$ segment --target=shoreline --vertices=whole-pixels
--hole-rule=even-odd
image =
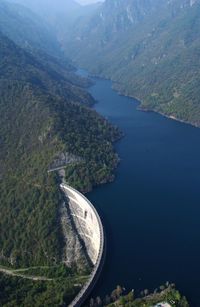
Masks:
[[[150,109],[141,107],[141,105],[137,108],[139,111],[146,112],[150,112],[161,115],[162,116],[168,119],[170,119],[174,121],[178,121],[177,122],[192,126],[192,127],[197,128],[199,129],[200,127],[199,125],[191,123],[191,122],[179,119],[173,115],[169,115],[165,114],[165,113]]]
[[[169,127],[167,133],[169,132],[171,135],[171,130],[178,130],[180,129],[182,131],[187,130],[187,126],[173,124],[164,119],[164,121],[163,122],[161,117],[154,116],[153,114],[145,115],[146,114],[138,116],[142,113],[135,114],[137,112],[136,110],[144,112],[151,112],[156,113],[172,120],[175,120],[180,122],[182,122],[174,117],[164,114],[162,114],[153,110],[145,109],[146,108],[141,108],[141,102],[137,100],[133,97],[122,93],[113,88],[112,83],[106,83],[106,79],[102,78],[99,77],[96,81],[98,85],[98,80],[101,82],[100,87],[97,87],[97,96],[94,96],[100,99],[99,100],[100,104],[101,102],[101,96],[98,96],[99,90],[99,89],[103,91],[105,87],[106,90],[108,86],[109,88],[112,86],[112,88],[115,92],[116,93],[122,96],[130,98],[132,100],[127,100],[127,104],[131,104],[130,105],[127,109],[130,113],[132,108],[132,112],[134,112],[134,116],[130,116],[130,120],[131,118],[133,123],[134,121],[134,119],[137,115],[137,119],[138,117],[142,123],[148,122],[148,118],[150,117],[151,121],[149,122],[158,121],[158,125],[160,125],[160,128],[162,123],[164,127]],[[109,110],[108,114],[111,116],[110,114],[112,114],[112,109],[114,110],[115,107],[114,102],[114,98],[116,98],[116,96],[109,96],[109,92],[110,93],[108,90],[108,95],[105,89],[105,93],[103,97],[108,97],[107,101],[105,102],[109,103],[109,99],[111,102],[113,98],[113,101],[110,108],[109,106]],[[106,196],[107,194],[107,190],[109,191],[113,187],[108,187],[104,190],[103,188],[102,191],[104,192],[97,193],[97,197],[101,197],[101,194],[105,192]],[[105,294],[101,294],[106,292],[105,288],[107,285],[106,283],[106,286],[102,285],[101,286],[101,291],[100,295],[104,295]],[[121,109],[125,109],[127,108],[123,106],[123,103],[124,101],[126,106],[126,99],[120,101],[121,105]],[[98,109],[103,112],[105,107],[105,112],[107,111],[106,104],[101,108]],[[128,126],[129,131],[131,131],[131,130],[134,125],[132,123],[130,127]],[[117,111],[119,107],[119,111],[118,112],[116,115],[117,116],[120,111],[120,107],[117,103]],[[152,134],[153,132],[155,137],[156,135],[156,130],[152,129]],[[121,127],[121,123],[119,120],[119,126],[120,124],[122,131],[124,127],[123,124]],[[194,130],[189,128],[191,134],[194,133]],[[137,288],[139,283],[140,284],[137,280],[136,282],[136,286]],[[144,127],[146,126],[147,128],[147,133],[148,131],[148,125],[146,125],[144,123]],[[108,218],[110,213],[109,209],[108,208]],[[143,129],[142,132],[146,133],[145,129]],[[138,135],[138,129],[135,134],[134,132],[134,136],[137,132],[137,137]],[[94,95],[96,95],[96,91],[94,89]],[[135,176],[133,175],[132,174],[130,178],[132,178]],[[136,150],[136,155],[140,156],[139,155]],[[153,115],[152,119],[151,120],[151,115]],[[113,223],[114,226],[112,227],[115,227],[115,223]],[[186,124],[190,124],[191,126],[191,122]],[[117,152],[121,155],[117,149]],[[110,192],[108,192],[108,195],[110,195]],[[111,80],[107,80],[110,82],[111,82]],[[96,196],[95,194],[94,198],[94,200]],[[100,80],[105,80],[105,82],[103,81]],[[157,128],[157,125],[154,126]],[[131,105],[132,103],[132,107],[131,109]],[[158,154],[160,154],[158,150]],[[146,155],[145,151],[144,154],[145,155]],[[96,290],[95,295],[97,292]],[[165,129],[164,132],[166,132]],[[172,158],[170,157],[169,157],[170,159]],[[137,161],[136,158],[135,161]],[[136,162],[133,163],[136,164]],[[112,218],[111,216],[110,220]],[[171,143],[171,138],[170,141]],[[179,153],[179,148],[178,151]],[[147,154],[148,156],[148,151]],[[114,187],[113,190],[115,187],[114,185]]]
[[[119,95],[124,96],[130,98],[134,100],[138,103],[137,110],[144,112],[150,112],[158,114],[164,117],[184,124],[189,125],[196,128],[200,128],[200,125],[198,125],[188,121],[180,119],[173,115],[168,115],[160,111],[157,111],[153,109],[149,109],[145,107],[143,107],[142,102],[140,99],[135,96],[129,95],[122,92],[124,91],[117,88],[115,88],[115,84],[117,84],[114,80],[113,82],[111,78],[110,80],[113,84],[112,85],[112,89],[118,93]],[[108,80],[110,79],[105,79]]]
[[[158,114],[168,119],[176,121],[184,124],[189,125],[195,128],[200,128],[200,126],[194,124],[177,118],[173,115],[168,115],[162,112],[161,112],[151,109],[146,108],[142,106],[142,101],[138,98],[127,94],[115,86],[120,83],[118,83],[109,78],[99,75],[94,74],[86,69],[82,68],[77,68],[76,72],[77,74],[78,75],[86,78],[91,79],[91,85],[89,85],[87,89],[89,94],[89,89],[93,87],[96,84],[95,79],[99,80],[103,80],[110,81],[112,90],[114,91],[120,96],[126,97],[132,99],[137,104],[136,106],[136,110],[143,112],[148,112]],[[94,189],[99,187],[105,184],[108,184],[114,182],[116,178],[116,171],[121,161],[121,159],[117,152],[116,153],[118,157],[118,160],[116,164],[113,168],[113,173],[111,177],[110,178],[106,178],[100,183],[91,187],[91,188],[86,190],[82,190],[83,195],[86,195],[94,190]],[[112,144],[113,146],[122,139],[125,135],[123,131],[121,131],[121,133],[120,137],[113,141]],[[94,100],[94,104],[89,107],[96,111],[95,108],[95,104],[100,103],[92,96]]]
[[[181,123],[189,125],[196,128],[200,128],[200,125],[184,120],[180,119],[173,115],[168,115],[162,112],[154,110],[155,109],[149,109],[142,106],[142,100],[138,98],[135,96],[127,94],[121,89],[121,91],[119,88],[115,87],[115,85],[119,85],[121,84],[105,76],[98,75],[81,68],[81,70],[88,72],[88,78],[93,78],[110,81],[112,84],[112,89],[116,92],[121,96],[122,96],[133,99],[134,101],[138,103],[137,110],[139,111],[146,112],[150,112],[158,114],[164,117]],[[95,84],[92,84],[92,85],[87,88],[89,88],[93,86]],[[94,102],[97,103],[99,102]]]
[[[117,84],[116,82],[111,79],[106,79],[104,80],[108,80],[112,82],[112,89],[118,93],[120,95],[125,97],[130,98],[134,100],[138,103],[137,109],[138,111],[147,112],[151,112],[157,114],[158,114],[164,117],[184,124],[189,125],[196,128],[200,128],[200,125],[198,125],[188,121],[180,119],[173,115],[169,115],[164,113],[163,112],[152,109],[149,109],[145,107],[143,107],[142,102],[143,101],[135,96],[129,95],[122,92],[124,91],[117,88],[115,88],[115,84]]]

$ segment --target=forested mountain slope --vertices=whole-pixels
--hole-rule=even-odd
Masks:
[[[52,26],[45,22],[44,17],[38,15],[33,11],[19,3],[15,3],[15,1],[0,0],[0,30],[4,35],[8,37],[18,45],[28,52],[30,60],[31,62],[31,55],[36,59],[40,68],[45,66],[45,70],[49,73],[54,80],[58,84],[63,77],[70,83],[83,87],[89,85],[88,81],[77,76],[75,77],[73,73],[75,69],[71,64],[69,60],[65,58],[60,45],[56,37],[56,34]],[[53,6],[52,11],[55,7],[55,3],[52,2]],[[41,7],[39,9],[42,13]],[[33,4],[38,2],[34,1]]]
[[[150,110],[154,110],[190,123],[200,126],[199,81],[200,64],[199,60],[200,40],[200,0],[145,1],[129,0],[119,1],[108,0],[89,17],[78,20],[74,26],[73,30],[65,42],[67,55],[80,65],[98,75],[110,78],[116,82],[115,87],[124,93],[136,97],[142,101],[142,108]]]
[[[0,303],[14,302],[9,306],[24,306],[35,306],[32,300],[33,296],[37,298],[35,304],[54,306],[64,302],[69,302],[80,288],[72,286],[76,283],[73,278],[79,278],[80,273],[87,274],[89,268],[84,253],[74,259],[72,268],[61,267],[63,260],[64,239],[61,224],[60,208],[63,201],[63,197],[59,189],[60,178],[54,173],[47,173],[50,166],[62,153],[72,155],[79,158],[66,168],[66,179],[69,183],[83,191],[88,191],[95,185],[112,179],[113,170],[119,160],[113,150],[112,144],[120,135],[119,131],[111,125],[94,111],[87,107],[93,103],[92,97],[77,85],[87,86],[88,82],[76,77],[71,70],[64,73],[60,61],[49,56],[35,56],[24,50],[0,33],[0,112],[1,116],[0,127],[0,210],[1,214],[0,225],[1,232],[0,241],[0,264],[15,268],[43,267],[47,269],[41,273],[53,276],[53,283],[45,282],[36,284],[31,281],[25,283],[17,277],[6,277],[0,273],[1,289],[5,289],[0,296]],[[31,290],[35,293],[30,296],[24,296],[23,292],[28,294]],[[82,284],[86,278],[86,275],[78,284]]]
[[[78,184],[80,188],[87,190],[93,185],[110,178],[117,159],[113,153],[111,144],[119,135],[118,131],[112,127],[103,119],[93,111],[84,106],[81,101],[91,103],[91,97],[83,94],[83,90],[67,83],[61,82],[58,87],[55,81],[48,73],[44,67],[40,67],[36,60],[1,34],[1,72],[0,76],[1,96],[1,190],[1,221],[5,236],[1,236],[3,257],[8,261],[16,264],[38,262],[48,262],[54,257],[54,253],[59,254],[60,249],[55,247],[58,242],[59,236],[45,241],[45,230],[51,236],[48,227],[50,220],[42,221],[42,211],[40,211],[40,219],[38,219],[37,212],[41,206],[48,211],[48,206],[43,205],[46,203],[54,208],[48,212],[52,217],[52,222],[55,226],[50,227],[53,236],[58,230],[56,209],[59,199],[53,177],[47,175],[48,166],[60,152],[68,152],[82,158],[81,167],[78,167],[83,176],[87,174],[87,182],[76,182],[76,166],[70,166],[68,181],[73,180],[74,185]],[[28,236],[33,237],[32,231],[38,233],[38,238],[34,243],[20,236]],[[31,228],[35,216],[44,231],[44,238],[39,226]],[[47,245],[52,252],[47,255],[43,244]],[[30,231],[22,231],[21,222],[24,228],[30,227]],[[7,239],[15,233],[15,240]],[[4,210],[12,212],[10,215],[4,214]],[[24,244],[30,244],[29,248],[22,248]],[[14,227],[18,229],[20,235],[19,237]],[[31,210],[33,215],[33,220],[31,221]],[[29,223],[24,222],[28,217]],[[13,226],[13,217],[16,222]],[[18,239],[21,248],[17,245]],[[19,214],[21,208],[23,213]],[[15,209],[18,214],[15,216]],[[12,248],[16,245],[16,250]],[[57,255],[55,259],[60,259]],[[40,244],[41,239],[44,243]]]
[[[11,3],[8,1],[0,0],[0,31],[10,38],[17,44],[21,46],[30,50],[34,49],[38,50],[42,50],[46,53],[56,56],[60,56],[62,53],[58,42],[55,35],[49,25],[45,24],[44,20],[35,14],[30,10],[24,6],[15,3]]]
[[[0,64],[1,68],[0,73],[1,78],[3,78],[21,81],[26,81],[37,86],[38,86],[44,90],[56,95],[72,99],[73,97],[73,101],[85,103],[87,105],[91,105],[93,101],[90,95],[80,88],[74,86],[74,84],[82,86],[86,86],[88,84],[87,80],[84,80],[75,76],[72,70],[68,70],[68,66],[63,62],[56,59],[41,52],[35,52],[31,54],[25,50],[19,47],[11,41],[5,38],[1,40],[1,47],[0,52],[1,60]]]

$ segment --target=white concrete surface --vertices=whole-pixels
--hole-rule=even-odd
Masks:
[[[153,306],[156,307],[173,307],[168,303],[164,302],[160,302],[162,303],[159,303]]]
[[[61,184],[61,188],[64,192],[69,200],[69,204],[72,215],[73,218],[80,235],[84,241],[89,256],[94,266],[92,271],[88,280],[79,293],[68,307],[77,307],[81,306],[92,290],[101,272],[105,257],[105,243],[104,232],[101,220],[96,210],[89,200],[83,195],[79,192],[66,184]]]
[[[61,186],[65,193],[68,199],[68,204],[77,230],[80,236],[84,243],[89,257],[94,266],[97,261],[100,248],[101,240],[101,233],[100,226],[99,217],[95,209],[88,199],[86,198],[79,192],[65,184],[62,184]]]

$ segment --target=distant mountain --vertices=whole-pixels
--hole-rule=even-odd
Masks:
[[[17,44],[24,48],[42,50],[46,53],[56,56],[60,56],[62,53],[60,49],[60,46],[55,36],[44,21],[37,15],[30,10],[25,7],[18,4],[7,2],[9,1],[0,0],[0,31],[7,36]]]
[[[198,59],[200,46],[200,0],[174,0],[168,1],[158,0],[107,0],[94,12],[86,17],[79,18],[74,25],[73,29],[64,42],[67,55],[83,67],[98,75],[110,78],[114,81],[117,89],[126,94],[139,98],[142,102],[141,107],[159,112],[199,126],[200,120],[199,88],[200,66]]]
[[[129,29],[134,24],[136,24],[153,11],[165,1],[161,0],[160,1],[156,0],[152,1],[153,0],[124,0],[126,1],[120,0],[107,0],[91,18],[91,20],[85,25],[85,29],[83,29],[83,32],[87,30],[92,33],[99,32],[103,33],[109,37],[116,32]]]
[[[64,18],[62,17],[69,17],[72,12],[80,8],[81,7],[76,1],[70,0],[56,0],[58,1],[52,0],[9,0],[9,1],[23,5],[23,6],[28,8],[33,12],[40,16],[46,21],[54,25],[57,21],[58,22]]]
[[[57,1],[53,0],[9,0],[13,3],[16,3],[28,8],[33,12],[42,18],[45,22],[47,24],[51,26],[51,30],[58,34],[61,30],[64,31],[66,27],[70,25],[70,22],[77,10],[81,9],[81,5],[79,5],[76,1],[70,0],[61,0]]]
[[[11,2],[16,3],[20,3],[20,4],[28,7],[31,9],[39,15],[45,16],[49,16],[49,13],[53,14],[64,12],[69,10],[76,9],[80,6],[77,1],[71,0],[57,0],[59,1],[51,0],[8,0]]]
[[[77,1],[71,0],[57,0],[59,1],[51,0],[9,0],[10,2],[19,4],[30,9],[33,12],[42,18],[45,22],[47,24],[51,27],[51,31],[53,31],[58,37],[61,41],[65,38],[63,37],[68,34],[71,29],[72,24],[78,19],[83,16],[87,15],[95,11],[95,9],[101,4],[97,3],[85,6],[80,5]]]

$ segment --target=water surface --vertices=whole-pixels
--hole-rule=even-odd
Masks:
[[[95,85],[90,88],[90,92],[98,102],[95,106],[96,110],[121,129],[125,134],[124,138],[116,144],[116,150],[121,158],[121,162],[116,172],[116,180],[112,183],[97,188],[87,196],[96,207],[102,218],[106,229],[107,239],[107,258],[101,277],[92,294],[93,296],[104,295],[110,292],[119,284],[130,290],[140,291],[146,288],[152,290],[167,281],[174,282],[177,286],[190,300],[193,306],[200,306],[200,222],[200,130],[189,125],[168,119],[154,113],[146,113],[137,110],[138,103],[133,99],[121,96],[113,90],[111,82],[106,80],[96,79]]]

